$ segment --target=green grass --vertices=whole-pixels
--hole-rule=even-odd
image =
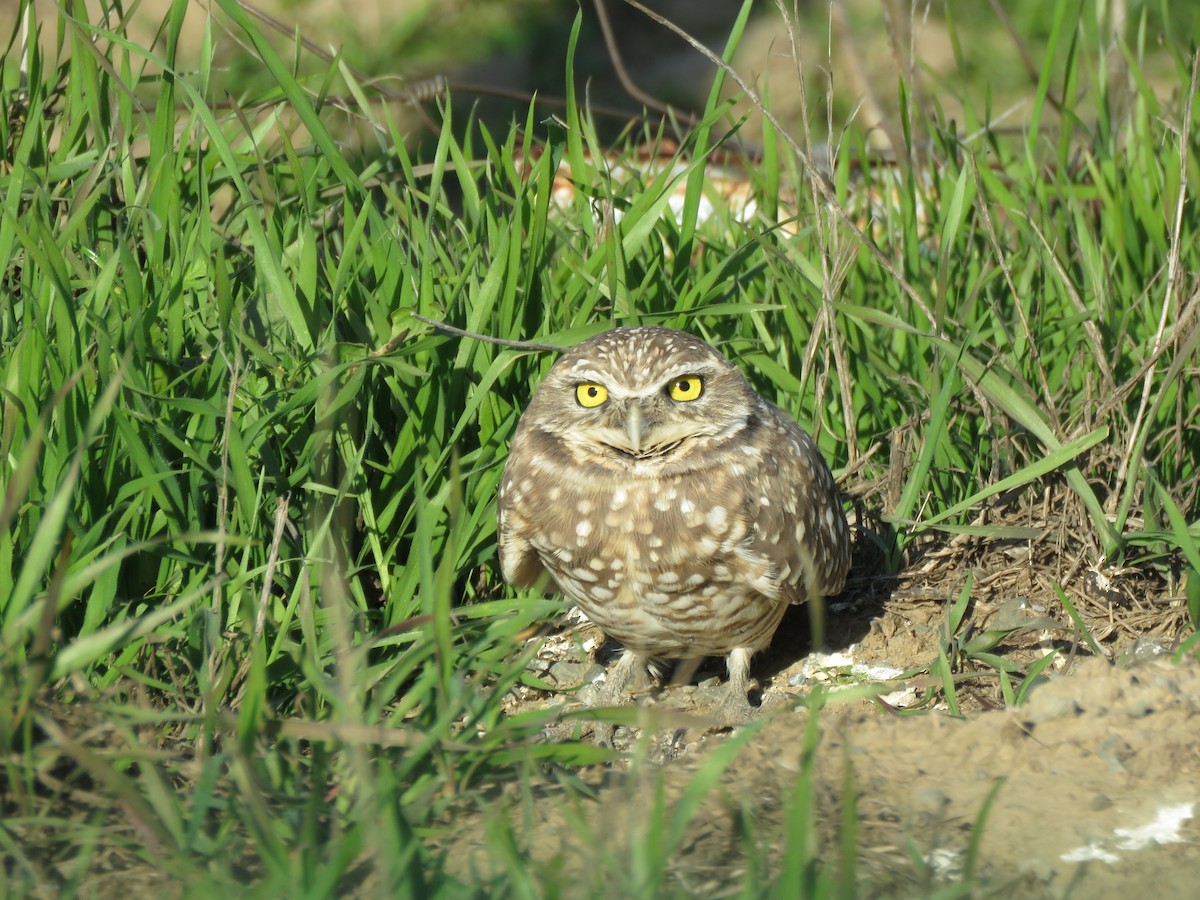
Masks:
[[[979,507],[1010,509],[1050,488],[1074,553],[1159,573],[1200,609],[1198,298],[1200,259],[1195,61],[1168,41],[1153,64],[1173,66],[1180,91],[1162,99],[1138,77],[1151,43],[1134,27],[1125,52],[1132,92],[1120,117],[1059,114],[1064,126],[1011,140],[989,135],[967,146],[923,118],[935,149],[898,177],[877,166],[850,177],[861,136],[846,134],[827,198],[803,182],[780,207],[799,233],[717,219],[696,225],[703,169],[690,153],[684,221],[667,217],[668,183],[612,185],[584,151],[601,149],[590,119],[572,103],[560,125],[535,109],[504,134],[474,124],[472,110],[448,100],[426,157],[412,158],[395,115],[337,65],[305,81],[231,1],[218,3],[274,85],[267,96],[225,96],[205,55],[196,70],[177,70],[174,52],[187,2],[178,0],[153,51],[67,16],[35,24],[59,38],[60,54],[7,45],[0,94],[0,831],[4,891],[75,891],[114,866],[169,873],[198,894],[252,881],[263,894],[324,895],[336,889],[405,895],[610,893],[684,893],[669,869],[700,796],[714,789],[742,739],[721,746],[679,805],[650,801],[653,842],[603,856],[586,884],[531,853],[497,792],[587,805],[593,788],[578,776],[610,755],[585,743],[538,740],[562,708],[505,715],[504,696],[518,682],[535,686],[525,637],[563,608],[559,599],[504,588],[494,559],[494,500],[509,436],[552,355],[458,338],[415,319],[412,313],[501,339],[567,345],[618,323],[657,323],[698,332],[744,366],[756,387],[811,429],[836,470],[857,466],[850,485],[894,530],[880,541],[885,570],[945,533],[1028,541],[1019,520],[976,522]],[[784,863],[757,847],[742,877],[746,895],[854,892],[853,806],[831,839],[804,773],[788,806]],[[1093,21],[1080,33],[1050,30],[1045,89],[1071,99],[1085,80],[1088,109],[1113,109]],[[935,673],[952,703],[957,658],[987,661],[994,644],[956,642],[971,587],[950,613]],[[762,184],[798,184],[790,130],[769,139]],[[481,869],[463,865],[452,835],[489,809]],[[559,159],[568,159],[581,187],[570,213],[550,206],[548,186]],[[711,147],[730,126],[716,90],[687,151]],[[331,84],[362,100],[350,113],[366,144],[346,144],[343,113],[321,103]],[[1011,703],[1043,664],[997,671]],[[521,132],[546,150],[522,177],[513,164]],[[901,488],[888,508],[874,486],[896,465]],[[885,197],[862,234],[871,190]],[[624,210],[619,222],[594,217],[606,204]],[[804,753],[820,752],[817,717]],[[225,38],[210,25],[204,52]]]

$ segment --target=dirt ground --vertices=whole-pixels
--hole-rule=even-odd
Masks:
[[[1195,738],[1200,719],[1200,665],[1149,661],[1123,669],[1093,658],[1037,688],[1025,706],[956,719],[936,713],[915,717],[899,717],[862,701],[831,705],[820,713],[820,742],[813,756],[813,782],[821,842],[830,854],[845,797],[846,765],[852,768],[858,827],[858,871],[863,893],[912,895],[959,880],[988,794],[998,789],[982,829],[975,872],[983,884],[1028,896],[1122,897],[1151,885],[1164,897],[1193,896],[1200,867],[1200,831],[1193,816],[1200,793],[1200,749]],[[767,863],[779,865],[787,806],[799,774],[809,714],[777,715],[739,751],[704,801],[671,868],[676,884],[700,895],[719,894],[737,885],[745,869],[741,822],[752,820],[758,835],[778,838]],[[671,809],[704,766],[719,738],[651,774],[610,778],[594,808],[593,830],[629,841],[646,840],[647,810],[660,777]],[[560,856],[568,869],[590,870],[595,846],[576,842],[560,808],[549,802],[536,808],[543,818],[533,825],[530,843],[542,860]],[[916,853],[929,868],[923,877],[911,857]]]
[[[852,797],[857,815],[857,883],[867,896],[916,896],[961,882],[968,869],[983,887],[1030,897],[1120,897],[1152,885],[1162,897],[1193,896],[1200,868],[1200,829],[1195,818],[1200,794],[1200,666],[1192,656],[1175,665],[1171,650],[1185,627],[1169,599],[1133,575],[1080,568],[1063,582],[1109,659],[1093,655],[1077,636],[1045,573],[1037,544],[1020,552],[994,544],[973,560],[973,599],[957,642],[945,641],[946,611],[963,584],[919,563],[891,582],[863,577],[827,609],[826,651],[812,652],[809,616],[795,609],[752,670],[761,688],[762,720],[746,736],[705,718],[725,687],[721,661],[706,662],[698,672],[667,674],[638,699],[642,728],[618,728],[615,743],[641,762],[616,765],[595,777],[596,800],[583,806],[549,796],[525,813],[525,836],[540,864],[588,877],[604,854],[620,854],[627,843],[651,840],[648,810],[661,789],[670,815],[705,767],[723,766],[717,783],[707,791],[671,864],[672,888],[703,897],[735,892],[750,864],[769,877],[779,864],[811,716],[818,715],[819,741],[810,759],[821,856],[835,860],[842,807]],[[586,685],[573,695],[532,691],[513,698],[514,709],[587,699],[609,653],[601,634],[574,611],[544,645],[532,670],[549,684]],[[950,715],[940,681],[929,674],[940,645],[960,648],[991,629],[1005,636],[991,652],[1022,669],[1052,649],[1059,652],[1018,707],[1005,707],[997,670],[963,655],[954,661],[959,716]],[[605,848],[579,839],[571,817],[586,816],[589,832],[613,836]],[[486,871],[483,843],[466,835],[475,871]],[[800,704],[817,689],[828,691],[826,703],[816,714]],[[757,863],[745,853],[746,821],[760,840]],[[716,758],[729,741],[745,742],[727,764]],[[962,546],[951,560],[954,565],[973,552]]]

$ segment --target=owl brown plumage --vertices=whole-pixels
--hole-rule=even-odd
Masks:
[[[730,678],[728,712],[737,719],[750,714],[747,696],[750,657],[769,643],[788,606],[841,591],[850,562],[850,535],[831,473],[813,440],[790,416],[755,393],[736,367],[705,342],[684,332],[661,328],[618,328],[577,345],[554,364],[517,425],[499,493],[499,553],[504,579],[517,586],[530,586],[545,572],[607,635],[623,644],[626,652],[609,676],[605,699],[615,703],[623,697],[634,674],[650,660],[726,656]]]

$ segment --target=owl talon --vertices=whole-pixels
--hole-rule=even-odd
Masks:
[[[747,724],[756,717],[758,710],[750,704],[747,694],[742,691],[735,691],[732,684],[729,692],[718,709],[717,714],[718,719],[723,725],[734,726]]]
[[[616,664],[607,671],[593,706],[597,708],[623,706],[631,703],[630,688],[641,674],[644,678],[646,661],[642,656],[630,650],[625,650]],[[598,747],[614,748],[615,725],[608,722],[598,722],[593,726],[592,740]]]
[[[749,674],[752,652],[749,648],[740,647],[732,649],[727,658],[727,666],[729,677],[728,693],[719,709],[719,714],[725,724],[732,725],[746,724],[755,717],[756,711],[749,701]]]
[[[615,736],[615,726],[611,723],[596,723],[593,729],[592,736],[593,743],[598,747],[606,749],[615,749],[614,734]]]

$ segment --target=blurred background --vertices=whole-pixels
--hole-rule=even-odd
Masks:
[[[763,95],[786,127],[799,127],[802,109],[808,108],[813,133],[829,138],[850,127],[862,131],[874,146],[894,146],[901,110],[895,75],[905,76],[912,102],[944,123],[962,124],[969,106],[978,121],[1019,131],[1028,121],[1048,39],[1056,28],[1101,28],[1096,45],[1109,48],[1107,55],[1082,66],[1094,83],[1072,85],[1080,96],[1095,97],[1095,81],[1107,80],[1109,98],[1118,100],[1131,77],[1121,45],[1145,47],[1148,66],[1139,73],[1164,100],[1180,88],[1177,61],[1152,50],[1162,40],[1163,2],[1088,0],[1055,3],[1044,0],[855,0],[774,2],[757,2],[733,65]],[[446,78],[458,109],[473,103],[484,122],[505,126],[514,115],[523,117],[535,92],[550,113],[563,96],[566,47],[575,15],[583,15],[575,78],[598,114],[600,128],[614,134],[643,112],[643,103],[627,86],[684,113],[702,108],[713,77],[714,67],[680,37],[622,0],[375,0],[261,0],[249,8],[276,23],[277,49],[317,86],[329,66],[320,53],[334,54],[385,91],[421,90],[430,78]],[[731,0],[646,0],[645,4],[720,54],[741,5]],[[162,51],[165,39],[159,28],[171,0],[121,5],[102,0],[75,3],[94,22],[128,20],[130,34]],[[250,52],[238,54],[233,42],[218,40],[220,65],[213,71],[214,96],[250,97],[270,82]],[[178,58],[186,65],[196,59],[211,5],[192,0]],[[54,0],[36,0],[43,47],[56,42]],[[1173,25],[1195,35],[1200,4],[1173,4]],[[416,142],[428,124],[397,109]],[[16,21],[19,0],[0,0],[0,20]],[[752,141],[762,128],[751,115],[742,135]],[[1083,5],[1095,5],[1096,15],[1080,16]],[[797,76],[806,79],[803,100]],[[218,13],[213,25],[228,28]]]

